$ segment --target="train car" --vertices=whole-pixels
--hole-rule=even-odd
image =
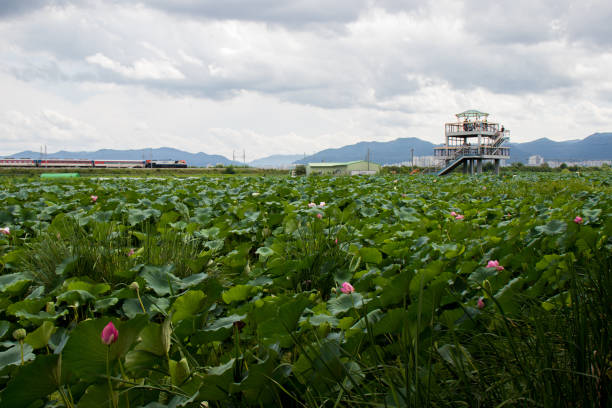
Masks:
[[[107,168],[145,168],[145,160],[94,160],[94,167]]]
[[[146,160],[146,167],[149,168],[187,168],[187,164],[185,160],[164,161],[156,160]]]
[[[30,159],[20,159],[9,158],[5,159],[0,159],[0,166],[3,167],[36,167],[36,160]]]
[[[37,160],[38,167],[93,167],[93,161],[84,159],[46,159],[42,160]]]

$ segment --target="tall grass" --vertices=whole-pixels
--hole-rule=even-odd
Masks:
[[[571,302],[548,311],[543,308],[541,302],[531,299],[516,299],[524,304],[518,315],[507,316],[497,301],[478,318],[473,318],[470,324],[459,327],[447,326],[435,309],[436,302],[425,298],[422,290],[411,306],[418,311],[397,335],[375,333],[376,318],[365,309],[353,315],[363,322],[365,333],[357,343],[341,338],[319,338],[307,344],[296,337],[301,353],[307,357],[312,367],[309,380],[302,384],[293,381],[293,388],[282,388],[302,406],[314,407],[361,406],[392,407],[595,407],[600,408],[612,406],[612,276],[610,254],[604,249],[597,253],[589,270],[573,270],[568,293]]]
[[[200,243],[186,234],[167,231],[159,232],[155,229],[155,225],[145,224],[138,238],[129,232],[129,228],[122,223],[96,222],[81,227],[74,218],[64,217],[61,221],[51,226],[37,238],[25,246],[21,259],[23,270],[35,280],[50,290],[62,283],[64,279],[74,276],[90,278],[95,281],[102,281],[110,283],[125,282],[130,274],[126,272],[138,264],[157,265],[174,265],[174,273],[178,276],[183,277],[200,271],[192,268],[191,262],[202,249]]]

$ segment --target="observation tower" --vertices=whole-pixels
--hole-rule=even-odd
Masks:
[[[443,146],[434,147],[434,155],[436,159],[445,161],[443,167],[437,174],[442,175],[449,173],[463,163],[463,173],[482,173],[482,160],[493,160],[495,164],[495,173],[499,174],[500,163],[502,159],[506,160],[510,158],[510,148],[503,144],[509,140],[509,130],[502,125],[488,121],[489,114],[475,110],[469,110],[456,114],[457,122],[445,124],[445,142]]]

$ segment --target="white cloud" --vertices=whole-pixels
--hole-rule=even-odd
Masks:
[[[115,61],[100,53],[85,58],[87,62],[98,65],[128,78],[140,80],[147,79],[184,79],[185,77],[182,73],[169,62],[164,60],[160,60],[154,61],[142,58],[137,60],[130,66],[125,66]]]

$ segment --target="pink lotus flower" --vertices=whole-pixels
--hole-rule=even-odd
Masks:
[[[579,216],[576,216],[574,220],[575,223],[579,224],[583,223],[583,218]]]
[[[316,204],[313,202],[312,202],[308,204],[308,207],[311,208],[316,207]]]
[[[10,229],[9,227],[5,227],[0,229],[0,233],[4,235],[10,235]]]
[[[337,246],[338,243],[338,238],[334,238],[336,239],[334,241]]]
[[[460,215],[454,211],[453,211],[449,214],[454,217],[458,215]]]
[[[323,207],[327,204],[325,202],[320,202],[319,207]]]
[[[496,260],[490,260],[487,265],[486,267],[489,268],[494,268],[499,271],[506,269],[502,266],[498,264],[500,263]]]
[[[112,322],[109,322],[104,328],[102,331],[101,335],[101,339],[103,343],[109,346],[113,343],[117,341],[119,333]]]
[[[317,213],[316,216],[318,219],[322,219],[323,215],[321,213]]]
[[[95,203],[97,201],[98,197],[99,196],[93,195],[90,196],[90,197],[93,203]]]
[[[486,306],[485,305],[484,301],[482,297],[480,297],[477,302],[477,305],[478,309],[482,309]]]
[[[135,253],[135,252],[134,248],[131,248],[127,255],[129,257],[133,256]]]
[[[353,293],[354,291],[354,287],[348,282],[344,282],[341,286],[341,292],[347,294]]]
[[[455,219],[460,220],[464,219],[464,215],[458,214],[457,214],[455,218]]]

